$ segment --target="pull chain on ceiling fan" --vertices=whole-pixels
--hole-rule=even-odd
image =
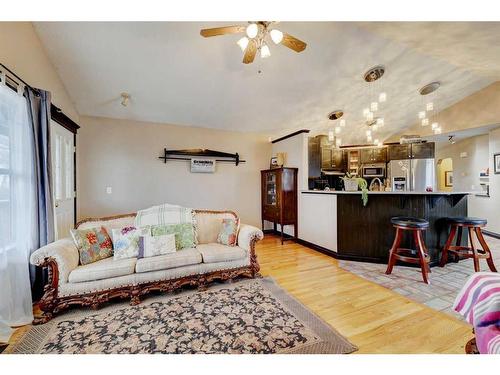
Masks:
[[[270,39],[276,44],[281,44],[297,52],[302,52],[306,47],[306,43],[288,34],[282,32],[277,29],[270,27],[276,22],[260,21],[257,22],[249,22],[248,26],[239,25],[205,29],[201,29],[200,34],[204,37],[210,37],[229,34],[246,33],[246,36],[242,37],[237,43],[244,53],[243,59],[243,63],[248,64],[253,62],[258,51],[260,51],[261,58],[268,58],[271,54],[267,41]]]

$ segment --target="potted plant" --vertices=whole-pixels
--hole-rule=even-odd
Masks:
[[[361,195],[363,206],[366,206],[368,201],[368,195],[367,182],[364,178],[358,177],[354,174],[347,172],[342,179],[344,183],[344,187],[345,191],[358,191],[358,188],[361,189],[362,194]]]

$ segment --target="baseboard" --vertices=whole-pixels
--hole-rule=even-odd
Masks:
[[[318,245],[314,244],[302,239],[298,238],[297,237],[296,242],[304,246],[339,260],[355,261],[362,262],[374,263],[383,264],[387,264],[388,259],[360,257],[355,255],[341,254]],[[279,236],[281,235],[281,232],[270,229],[262,231],[266,234],[271,234]],[[284,233],[282,238],[286,239],[295,240],[292,236]],[[428,264],[432,267],[437,266],[439,262],[435,261]],[[406,266],[418,268],[420,266],[411,264],[407,264]]]
[[[498,239],[500,239],[500,234],[498,233],[486,230],[482,230],[482,233],[488,236]]]

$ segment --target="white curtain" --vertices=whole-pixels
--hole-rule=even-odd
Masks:
[[[33,135],[29,125],[26,98],[0,83],[0,341],[7,342],[12,332],[12,327],[28,324],[33,320],[30,279],[29,274],[29,255],[34,240],[36,215],[35,196],[35,183],[33,155]]]

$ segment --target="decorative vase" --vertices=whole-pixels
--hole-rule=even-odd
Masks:
[[[358,189],[358,179],[356,178],[343,178],[344,186],[345,191],[357,191]]]

